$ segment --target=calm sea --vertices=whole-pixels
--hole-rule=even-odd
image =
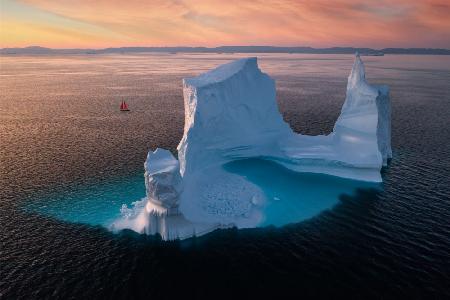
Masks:
[[[184,113],[182,94],[182,78],[196,75],[213,67],[245,55],[235,54],[139,54],[135,55],[17,56],[0,56],[0,299],[143,298],[216,298],[261,297],[290,295],[294,297],[401,298],[450,298],[450,56],[389,55],[382,57],[363,57],[370,83],[387,84],[391,87],[393,161],[383,172],[384,183],[376,189],[368,187],[330,195],[333,205],[302,220],[293,218],[288,225],[241,230],[234,229],[220,230],[205,236],[184,241],[164,242],[157,237],[141,235],[129,231],[113,234],[104,225],[119,212],[121,204],[138,200],[144,196],[143,164],[148,150],[161,147],[175,151],[183,131]],[[305,134],[326,134],[330,132],[343,104],[347,78],[354,58],[350,55],[257,54],[261,69],[276,79],[279,108],[284,118],[295,131]],[[131,113],[120,113],[118,107],[123,99],[130,103]],[[325,181],[318,188],[326,191],[331,186]],[[315,180],[299,186],[299,194]],[[309,192],[309,203],[314,203],[314,193]]]

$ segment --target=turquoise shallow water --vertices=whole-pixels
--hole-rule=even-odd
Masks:
[[[339,201],[340,197],[345,195],[354,196],[357,189],[381,188],[381,185],[377,184],[340,178],[321,174],[303,173],[294,172],[276,163],[256,158],[233,161],[223,166],[225,170],[242,176],[261,189],[267,200],[263,209],[263,219],[258,227],[263,227],[271,225],[280,226],[303,221],[311,218],[326,210],[332,209]],[[103,226],[108,228],[114,220],[120,217],[120,209],[123,203],[132,207],[132,202],[142,199],[145,195],[145,188],[143,174],[131,176],[75,185],[70,185],[64,190],[43,195],[30,201],[23,203],[25,210],[69,222]]]
[[[100,225],[108,228],[111,223],[120,216],[120,209],[122,204],[131,205],[132,202],[140,200],[145,196],[145,187],[143,174],[138,175],[104,180],[98,183],[94,182],[77,185],[70,185],[64,190],[53,193],[45,194],[39,197],[23,203],[26,211],[38,213],[42,215],[52,217],[63,221],[93,225]]]
[[[307,173],[298,173],[285,168],[276,163],[260,159],[247,159],[228,163],[224,167],[227,171],[241,175],[251,182],[258,186],[264,193],[268,200],[264,209],[264,220],[260,226],[266,226],[271,225],[280,226],[305,220],[313,217],[319,214],[323,211],[334,207],[339,202],[339,198],[344,195],[353,196],[357,189],[368,188],[380,188],[379,184],[344,179],[328,175]]]

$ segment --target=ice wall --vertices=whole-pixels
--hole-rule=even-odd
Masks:
[[[183,84],[185,115],[184,135],[178,147],[181,175],[187,175],[212,163],[217,164],[229,157],[246,157],[260,155],[267,151],[263,149],[272,146],[282,136],[290,135],[291,131],[279,112],[275,96],[275,81],[267,75],[261,72],[257,65],[257,59],[254,57],[236,60],[193,78],[184,79]]]
[[[380,168],[391,157],[390,142],[390,105],[387,86],[371,86],[365,79],[364,66],[358,54],[348,80],[346,99],[332,134],[325,136],[306,136],[294,133],[283,120],[277,106],[274,81],[266,74],[262,73],[258,67],[256,58],[248,58],[237,60],[195,77],[184,80],[185,122],[184,135],[178,147],[181,173],[185,180],[208,166],[239,158],[260,157],[275,161],[295,171],[323,173],[352,179],[381,182]]]

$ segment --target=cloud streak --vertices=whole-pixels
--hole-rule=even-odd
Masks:
[[[292,0],[227,0],[166,1],[160,0],[147,1],[135,0],[96,0],[62,1],[40,0],[0,0],[8,18],[2,18],[2,27],[11,28],[13,23],[33,23],[33,31],[40,30],[41,34],[35,35],[35,43],[46,46],[59,47],[69,46],[88,47],[129,46],[175,46],[179,45],[196,46],[241,45],[282,45],[286,46],[303,45],[318,47],[336,46],[397,47],[450,47],[450,4],[444,0],[377,0],[356,1],[344,0],[316,0],[312,1]],[[29,44],[30,28],[23,26],[12,35],[7,36],[7,31],[1,28],[0,35],[2,45],[16,44],[20,46]],[[51,16],[45,22],[35,16],[40,14]],[[61,33],[48,36],[47,31]]]

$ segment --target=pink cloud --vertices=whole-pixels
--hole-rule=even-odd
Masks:
[[[103,0],[94,1],[86,0],[74,1],[22,0],[28,5],[63,17],[103,28],[127,39],[110,40],[111,46],[134,45],[160,46],[167,45],[200,45],[209,46],[238,44],[243,45],[269,44],[274,45],[306,45],[318,47],[329,46],[404,47],[450,47],[450,2],[441,0],[427,0],[423,1],[405,0],[360,1],[340,0],[331,1],[321,0],[310,1],[294,0],[275,0],[271,1],[255,0],[213,0],[177,1]],[[95,40],[88,42],[96,46]]]

